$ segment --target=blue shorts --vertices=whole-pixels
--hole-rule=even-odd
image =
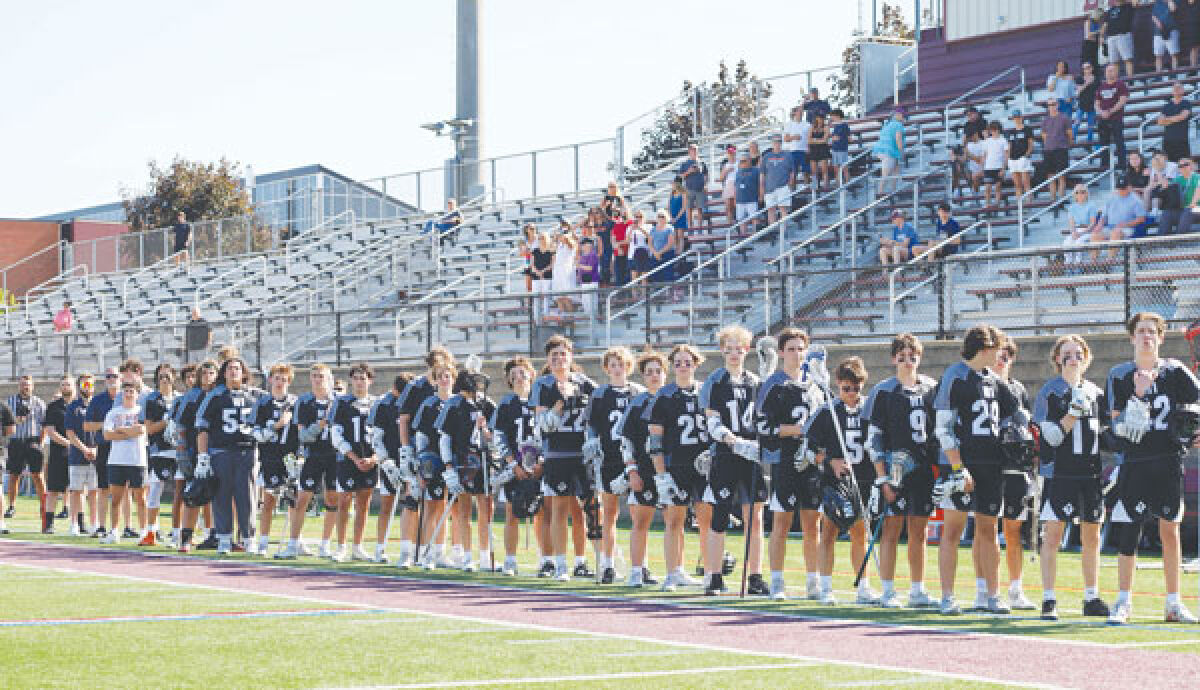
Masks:
[[[810,173],[810,168],[808,160],[808,156],[806,151],[792,151],[791,154],[793,159],[794,169],[806,173]]]

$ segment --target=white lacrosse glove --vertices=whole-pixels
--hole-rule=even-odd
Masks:
[[[457,470],[452,467],[448,467],[442,472],[442,477],[445,483],[447,492],[454,494],[460,494],[464,492],[464,488],[460,480]]]
[[[869,516],[877,516],[881,515],[886,503],[883,496],[882,486],[888,483],[888,479],[881,477],[875,480],[870,492],[867,508]]]
[[[497,493],[502,486],[512,481],[516,478],[514,467],[511,465],[506,467],[494,476],[491,481],[493,493]]]
[[[901,449],[890,452],[890,461],[888,467],[888,476],[883,478],[885,482],[891,485],[894,490],[899,490],[903,484],[904,477],[915,469],[916,464],[910,453],[907,450]]]
[[[940,505],[947,496],[964,493],[966,484],[966,471],[962,469],[950,472],[947,476],[938,480],[934,487],[932,496],[934,501],[935,506]]]
[[[589,438],[583,443],[582,450],[584,461],[589,464],[600,464],[603,460],[603,452],[601,440],[598,438]]]
[[[702,476],[707,478],[711,470],[713,459],[713,454],[710,448],[705,450],[698,454],[694,461],[694,465],[697,472]]]
[[[286,471],[290,480],[297,480],[299,477],[302,464],[302,459],[295,455],[296,454],[288,453],[283,459]]]
[[[196,460],[196,466],[194,472],[195,479],[208,479],[212,474],[212,469],[210,461],[210,457],[208,453],[198,453]]]
[[[635,449],[633,444],[627,437],[621,437],[619,444],[623,463],[627,465],[634,463],[635,459],[634,454]]]
[[[1072,388],[1072,395],[1069,407],[1068,414],[1079,419],[1090,416],[1094,405],[1094,400],[1088,390],[1081,386],[1076,386]]]
[[[808,468],[815,465],[816,454],[810,450],[806,443],[795,454],[793,463],[796,473],[804,473]]]
[[[757,441],[738,438],[732,443],[732,452],[749,461],[756,463],[760,463],[760,447]]]
[[[830,378],[826,363],[827,358],[825,349],[819,345],[815,345],[808,349],[803,367],[805,378],[809,379],[823,389],[828,388]]]
[[[380,470],[394,488],[398,489],[403,480],[402,473],[393,459],[387,458],[380,465]]]
[[[683,495],[676,483],[673,477],[670,473],[665,472],[654,476],[655,483],[660,505],[669,505],[675,498]]]
[[[623,472],[610,482],[609,483],[608,489],[615,495],[623,495],[627,493],[630,487],[627,476],[627,472]]]
[[[1139,443],[1151,426],[1150,410],[1148,404],[1137,398],[1130,397],[1122,414],[1113,426],[1113,432],[1133,443]]]
[[[398,464],[404,467],[410,473],[415,474],[416,460],[412,446],[401,446],[398,451]]]

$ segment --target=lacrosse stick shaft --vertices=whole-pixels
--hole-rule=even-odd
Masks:
[[[830,413],[843,458],[846,463],[857,511],[860,517],[866,525],[867,514],[852,462],[846,446],[843,431],[836,413],[835,404],[838,399],[826,385],[819,383],[820,387],[830,402],[829,407]],[[877,554],[875,554],[877,571],[880,567]],[[870,549],[868,555],[874,553]]]
[[[401,486],[405,486],[402,481],[399,486],[394,486],[392,494],[393,502],[385,529],[383,543],[385,549],[390,540],[390,532],[395,519],[398,507],[402,500],[401,493]]]
[[[752,468],[750,489],[748,518],[744,524],[744,548],[743,563],[740,590],[740,598],[745,598],[747,585],[748,562],[755,517],[756,513],[754,502],[757,490],[757,479],[758,473],[757,468]]]
[[[1032,473],[1032,480],[1034,487],[1034,493],[1029,519],[1031,530],[1030,538],[1031,546],[1030,562],[1035,563],[1038,561],[1041,541],[1040,526],[1040,509],[1042,494],[1042,486],[1037,472]]]
[[[420,494],[418,500],[418,512],[416,541],[414,553],[414,562],[419,562],[422,553],[421,549],[422,545],[423,529],[422,531],[425,511],[425,491],[423,487],[418,487]]]
[[[446,502],[443,512],[431,533],[429,541],[426,547],[426,555],[432,554],[432,548],[435,544],[440,543],[441,530],[446,522],[459,495],[458,493],[453,493]]]
[[[880,515],[878,518],[864,557],[857,570],[856,576],[853,585],[856,589],[862,580],[869,562],[880,537],[885,521],[885,515]]]

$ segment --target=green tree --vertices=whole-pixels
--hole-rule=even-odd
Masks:
[[[737,64],[732,76],[724,60],[720,63],[716,80],[695,85],[689,80],[685,81],[678,97],[660,113],[652,125],[641,133],[641,149],[632,159],[632,165],[625,171],[627,176],[655,169],[661,166],[664,159],[681,154],[691,142],[701,136],[710,136],[734,129],[754,119],[764,108],[771,94],[771,86],[750,72],[745,61],[741,60]]]
[[[150,180],[147,193],[135,194],[128,190],[122,191],[126,219],[132,230],[137,231],[170,226],[176,222],[176,214],[182,210],[189,221],[213,220],[248,215],[252,213],[251,199],[242,185],[240,164],[222,158],[218,163],[201,163],[176,157],[166,168],[151,160],[148,164]]]
[[[861,62],[861,41],[868,40],[904,39],[912,40],[916,34],[908,23],[899,4],[883,2],[881,16],[876,26],[875,36],[866,39],[860,31],[855,31],[851,43],[842,52],[842,72],[828,76],[830,84],[830,103],[835,107],[857,111],[859,104],[859,78]]]

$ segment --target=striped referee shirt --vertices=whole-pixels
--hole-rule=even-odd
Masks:
[[[46,403],[36,395],[26,399],[17,394],[8,397],[6,402],[17,421],[14,439],[40,439],[42,434],[46,411]]]

